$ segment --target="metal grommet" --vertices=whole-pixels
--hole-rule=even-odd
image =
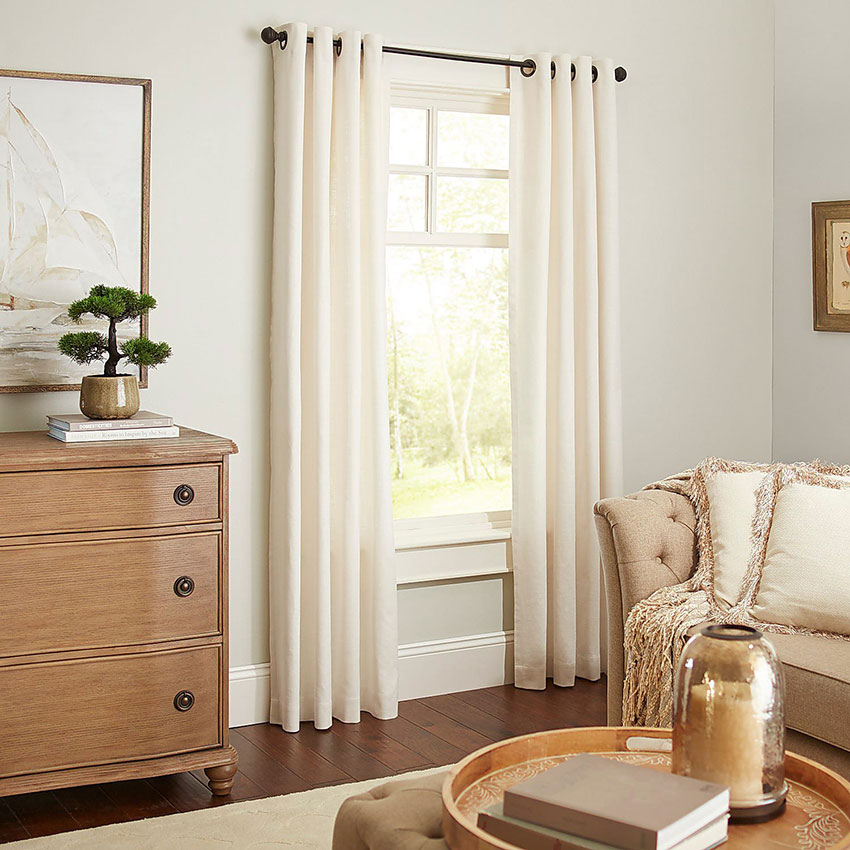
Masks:
[[[621,82],[625,80],[627,76],[627,72],[625,68],[619,65],[614,72],[615,79],[617,82]]]
[[[284,30],[279,33],[278,41],[280,50],[285,50],[287,46],[288,42],[288,33]]]
[[[341,55],[343,43],[341,36],[336,40],[334,41],[334,45],[337,57]]]
[[[596,81],[598,77],[598,70],[596,66],[592,66],[592,72],[591,76],[592,82],[596,82]]]
[[[535,72],[537,67],[535,60],[528,58],[530,59],[525,60],[520,67],[521,74],[526,77],[531,77]]]
[[[551,64],[551,78],[554,79],[556,75],[556,65],[554,61],[552,61]]]
[[[576,76],[576,68],[575,63],[571,64],[571,81],[574,81]]]

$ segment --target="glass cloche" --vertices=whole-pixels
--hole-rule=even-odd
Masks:
[[[757,630],[746,625],[709,625],[688,641],[680,658],[676,675],[673,738],[673,772],[730,787],[730,812],[732,821],[754,822],[768,819],[780,813],[785,805],[786,786],[784,772],[785,736],[784,709],[784,684],[781,666],[771,643]]]

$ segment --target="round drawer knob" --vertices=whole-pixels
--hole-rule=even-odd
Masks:
[[[174,699],[174,705],[177,710],[181,712],[189,711],[193,706],[195,702],[195,697],[191,691],[184,690],[177,694]]]
[[[189,505],[194,499],[194,490],[189,484],[181,484],[174,490],[174,499],[177,504],[183,506]]]
[[[187,597],[191,595],[195,588],[195,582],[190,576],[180,576],[175,582],[173,588],[175,594],[179,597]]]

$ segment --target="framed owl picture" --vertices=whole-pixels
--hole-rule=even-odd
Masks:
[[[812,229],[814,331],[850,332],[850,200],[812,203]]]

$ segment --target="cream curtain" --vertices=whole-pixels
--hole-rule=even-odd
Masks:
[[[515,680],[518,687],[544,689],[547,675],[558,685],[572,685],[577,676],[596,680],[601,674],[601,594],[599,558],[591,510],[596,499],[622,491],[616,123],[613,65],[608,61],[595,61],[600,75],[594,84],[590,57],[534,55],[538,70],[528,78],[511,69],[510,266],[511,375],[513,431],[513,502],[512,529],[515,593]],[[571,81],[570,62],[576,65],[575,80]],[[549,74],[554,59],[556,75]]]
[[[385,349],[384,241],[387,191],[388,97],[382,67],[381,39],[367,34],[362,52],[360,32],[343,32],[341,54],[337,57],[329,28],[317,28],[309,49],[305,24],[291,24],[285,51],[274,45],[274,227],[271,336],[270,617],[271,647],[271,721],[295,732],[303,720],[327,729],[334,719],[357,723],[362,709],[382,719],[397,715],[397,627]]]

